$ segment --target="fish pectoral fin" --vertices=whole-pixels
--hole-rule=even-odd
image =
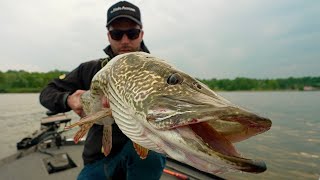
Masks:
[[[137,153],[140,157],[142,159],[143,159],[147,158],[148,152],[149,150],[146,148],[140,145],[133,142],[133,145]]]
[[[112,112],[110,108],[106,108],[89,115],[82,118],[77,122],[68,126],[65,127],[66,130],[68,130],[76,126],[80,126],[84,124],[87,124],[94,123],[100,120],[108,117],[112,117]],[[109,123],[112,124],[113,122],[113,121]]]
[[[112,126],[110,125],[104,125],[103,131],[102,146],[102,151],[106,157],[110,152],[112,147]]]
[[[77,144],[80,140],[88,131],[94,123],[89,123],[81,125],[80,126],[80,130],[78,130],[74,137],[74,142]]]

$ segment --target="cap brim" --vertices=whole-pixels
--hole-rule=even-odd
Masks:
[[[142,26],[142,23],[138,20],[135,18],[131,16],[125,15],[119,15],[113,18],[108,22],[106,26],[108,27],[113,21],[119,18],[127,18],[133,21],[139,25]]]

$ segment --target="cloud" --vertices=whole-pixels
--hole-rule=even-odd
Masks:
[[[3,71],[12,70],[25,70],[29,72],[42,72],[42,70],[39,66],[32,64],[17,64],[5,63],[0,65],[0,69]]]
[[[205,0],[200,2],[195,0],[183,1],[176,1],[136,0],[132,2],[140,7],[145,34],[145,42],[153,54],[165,58],[180,69],[200,78],[233,78],[239,76],[267,78],[277,77],[310,75],[319,76],[320,63],[319,59],[320,35],[320,26],[315,17],[319,16],[320,2],[288,0],[280,1],[267,1],[243,0],[239,1]],[[105,24],[107,8],[117,1],[88,1],[84,0],[72,1],[38,1],[32,0],[19,2],[4,0],[0,2],[0,18],[2,25],[0,32],[1,43],[0,48],[0,56],[1,62],[10,62],[6,68],[14,68],[39,69],[39,71],[47,71],[55,69],[67,70],[69,71],[78,66],[81,62],[106,56],[102,50],[107,44]],[[306,62],[310,62],[312,66],[307,65]],[[4,70],[3,64],[0,70]]]

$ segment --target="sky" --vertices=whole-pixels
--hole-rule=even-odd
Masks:
[[[195,0],[128,0],[141,8],[142,18],[145,42],[152,54],[166,60],[171,64],[194,77],[207,79],[216,78],[220,79],[241,77],[256,78],[279,78],[313,76],[320,76],[320,1],[304,0],[204,0],[199,1]],[[117,1],[87,0],[0,0],[0,71],[19,70],[46,72],[56,69],[60,70],[71,71],[83,62],[104,57],[103,48],[108,45],[106,25],[106,13],[108,8]]]

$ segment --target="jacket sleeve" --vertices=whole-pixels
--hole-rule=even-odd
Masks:
[[[82,64],[80,66],[69,73],[63,78],[58,78],[54,79],[41,91],[40,96],[40,103],[45,107],[51,111],[58,113],[61,112],[66,112],[70,110],[72,110],[68,106],[66,102],[68,95],[72,94],[74,92],[79,89],[82,89],[87,90],[83,87],[83,83],[81,79],[81,68]]]
[[[57,113],[62,112],[66,112],[72,110],[68,106],[66,102],[68,96],[73,93],[77,90],[89,90],[92,78],[101,68],[102,62],[108,58],[101,58],[103,59],[94,60],[86,62],[81,64],[75,69],[71,72],[67,74],[64,78],[57,78],[52,81],[44,88],[40,94],[40,103],[49,110]]]

